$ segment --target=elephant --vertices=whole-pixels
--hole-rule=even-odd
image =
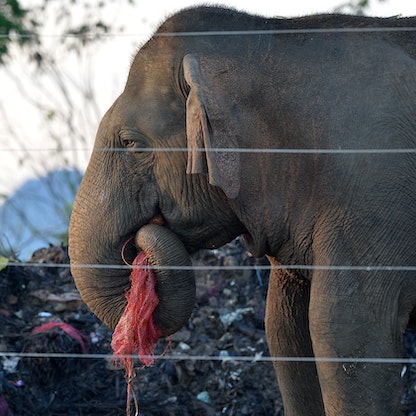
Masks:
[[[74,203],[69,232],[69,248],[72,273],[82,297],[95,315],[111,328],[115,327],[126,305],[124,293],[129,287],[129,271],[120,267],[123,244],[152,222],[152,241],[159,241],[157,229],[169,229],[170,244],[152,265],[174,264],[178,251],[187,257],[201,249],[216,249],[240,235],[254,257],[267,256],[271,266],[265,317],[266,336],[287,416],[392,416],[400,413],[402,337],[416,306],[416,233],[412,233],[416,218],[416,18],[375,18],[334,14],[287,18],[265,18],[226,8],[205,6],[184,9],[169,17],[138,51],[132,63],[124,90],[104,116],[98,129],[93,151]],[[170,272],[160,267],[156,287],[160,302],[154,313],[163,337],[185,326],[195,302],[193,273],[186,268]],[[125,258],[132,260],[139,250],[156,251],[145,243],[137,249],[131,244],[125,249]]]

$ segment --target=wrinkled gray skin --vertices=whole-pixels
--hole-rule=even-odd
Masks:
[[[115,326],[125,305],[123,293],[129,284],[127,271],[77,268],[83,263],[121,264],[120,254],[123,243],[154,218],[160,218],[190,254],[201,248],[218,247],[241,234],[255,256],[267,255],[272,265],[357,266],[415,266],[416,249],[416,156],[411,153],[321,153],[219,152],[211,149],[416,149],[416,73],[415,32],[363,33],[311,33],[306,34],[209,36],[155,36],[141,48],[134,60],[125,89],[101,121],[91,159],[74,205],[70,231],[70,254],[76,283],[93,311],[111,327]],[[402,357],[402,334],[416,303],[416,272],[399,270],[319,269],[272,270],[267,302],[266,329],[271,356],[351,358],[381,358]],[[399,413],[401,365],[355,361],[323,362],[276,362],[275,366],[287,416],[357,415],[391,416]],[[378,19],[338,16],[325,16],[272,20],[217,8],[197,8],[181,12],[164,22],[158,33],[191,31],[392,26],[415,26],[415,19]],[[188,301],[179,289],[177,297],[161,299],[160,309],[171,302],[173,311]],[[169,152],[170,148],[184,148],[188,151]],[[131,260],[136,250],[126,250]]]

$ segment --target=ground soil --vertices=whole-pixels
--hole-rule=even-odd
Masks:
[[[134,393],[131,403],[134,415],[136,399],[142,416],[232,415],[275,416],[284,415],[272,364],[261,359],[268,356],[263,320],[268,279],[267,272],[252,269],[236,271],[214,269],[216,265],[236,266],[265,264],[265,260],[252,259],[239,241],[235,241],[219,250],[199,252],[193,259],[195,265],[206,265],[209,269],[197,270],[197,303],[193,314],[186,327],[167,341],[160,341],[155,352],[166,354],[151,367],[142,369],[138,361],[136,375],[132,382]],[[48,415],[84,416],[88,415],[113,416],[126,414],[126,390],[125,371],[108,358],[101,356],[111,354],[111,331],[94,317],[78,296],[67,265],[68,261],[66,247],[51,247],[34,252],[31,267],[16,263],[0,270],[0,352],[23,352],[29,355],[24,357],[0,356],[0,416],[31,416]],[[402,401],[403,415],[416,416],[416,366],[407,365],[402,372],[404,388]],[[80,358],[71,354],[83,354],[82,338],[77,338],[76,332],[69,334],[59,327],[32,334],[34,328],[51,321],[66,323],[84,335],[88,342],[89,352],[98,357]],[[405,333],[405,356],[416,357],[416,334],[410,331]],[[35,353],[63,353],[66,357],[49,356],[33,357]],[[234,357],[251,357],[246,362]],[[199,359],[189,359],[190,354]]]

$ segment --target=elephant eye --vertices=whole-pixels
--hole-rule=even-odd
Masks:
[[[134,147],[136,143],[135,140],[130,139],[126,139],[122,141],[123,147],[127,148],[131,148]]]
[[[145,136],[139,132],[132,130],[125,129],[127,130],[122,130],[119,134],[119,138],[121,146],[127,150],[136,152],[141,153],[142,150],[148,147],[148,142]]]

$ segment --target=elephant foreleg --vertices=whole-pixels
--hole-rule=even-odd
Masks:
[[[266,315],[265,321],[267,338],[271,357],[313,357],[312,347],[309,332],[308,310],[310,289],[309,282],[293,274],[281,269],[273,269],[271,272],[267,298]],[[286,416],[320,416],[324,415],[323,405],[316,367],[314,362],[275,361],[274,364]],[[268,258],[272,264],[278,264],[274,259]]]

